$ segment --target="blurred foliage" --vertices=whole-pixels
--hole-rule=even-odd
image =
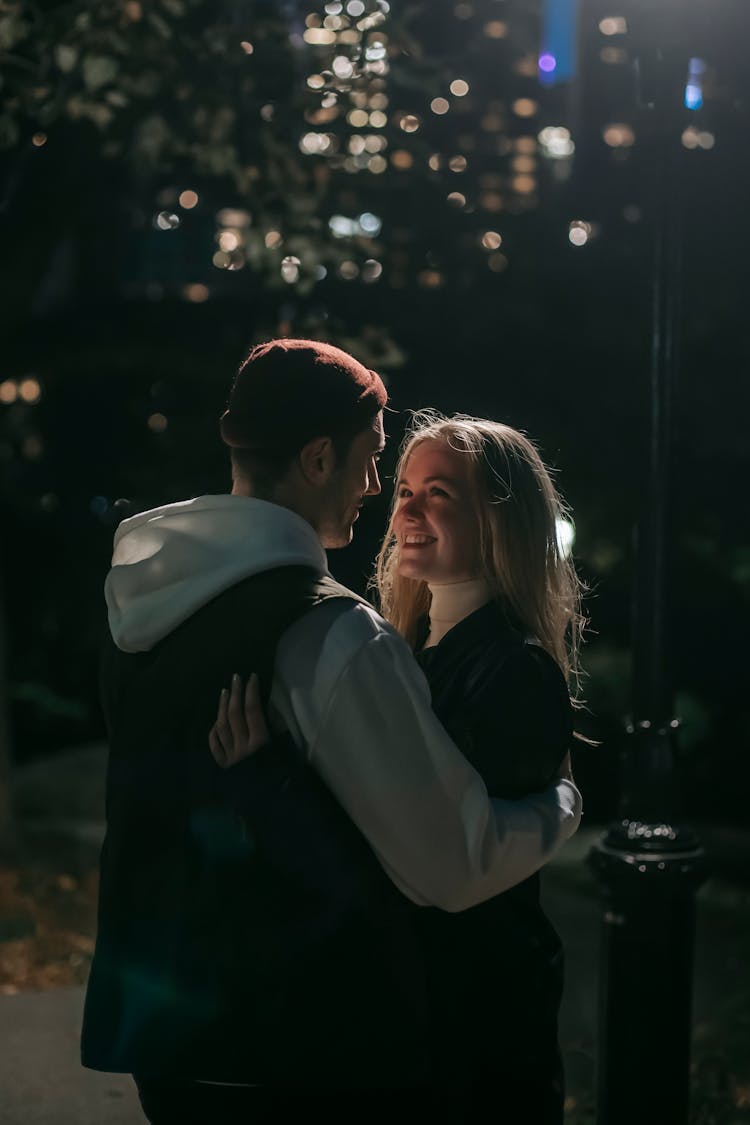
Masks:
[[[240,41],[251,34],[270,57],[264,76],[276,72],[276,93],[284,92],[294,78],[287,47],[288,33],[282,5],[198,0],[103,0],[95,5],[83,0],[44,9],[32,1],[0,4],[0,47],[4,72],[0,134],[4,147],[14,147],[29,130],[51,130],[64,121],[91,121],[97,128],[98,151],[105,157],[124,155],[137,171],[171,170],[187,160],[194,171],[231,175],[242,188],[248,184],[254,163],[261,160],[271,179],[278,172],[269,124],[260,116],[261,104],[253,61],[241,50]]]

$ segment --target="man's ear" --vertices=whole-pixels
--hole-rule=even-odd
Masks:
[[[336,457],[330,437],[314,438],[304,446],[298,454],[300,470],[304,478],[310,485],[317,486],[327,483],[336,467]]]

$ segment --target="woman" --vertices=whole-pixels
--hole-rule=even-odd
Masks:
[[[534,444],[518,431],[492,421],[424,412],[416,416],[401,452],[389,528],[378,559],[376,579],[382,614],[411,644],[431,686],[434,709],[451,736],[481,774],[491,797],[517,797],[542,788],[554,777],[569,750],[573,732],[569,682],[574,681],[581,628],[579,580],[558,543],[558,523],[565,510]],[[432,1084],[454,1102],[453,1120],[473,1113],[490,1090],[500,1109],[524,1114],[521,1120],[545,1125],[562,1119],[562,1084],[556,1025],[562,982],[560,941],[540,908],[538,875],[502,895],[456,915],[429,908],[413,908],[413,923],[427,971]],[[249,730],[240,716],[238,684],[223,697],[211,742],[216,760],[226,766],[246,755],[266,737],[253,684],[248,690]],[[357,882],[349,868],[340,883],[350,888]],[[243,809],[243,796],[233,784],[234,806]]]

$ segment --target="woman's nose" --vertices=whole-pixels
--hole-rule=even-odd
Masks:
[[[421,510],[421,506],[418,499],[414,494],[410,497],[404,499],[401,505],[401,513],[405,516],[417,516]]]

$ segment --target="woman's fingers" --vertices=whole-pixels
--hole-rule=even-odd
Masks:
[[[214,759],[221,768],[226,768],[228,764],[227,756],[218,734],[216,725],[209,731],[209,746]]]
[[[269,740],[269,732],[261,700],[259,678],[254,672],[249,679],[245,690],[244,705],[246,727],[248,734],[248,741],[250,753],[257,750]]]
[[[227,768],[251,754],[269,741],[270,736],[261,701],[258,674],[251,675],[244,690],[240,676],[236,674],[232,678],[230,690],[223,689],[220,695],[216,721],[209,734],[209,747],[216,762],[223,768]]]
[[[220,694],[216,720],[209,733],[209,745],[212,754],[218,765],[223,768],[227,768],[230,763],[230,754],[233,746],[231,730],[228,719],[227,711],[229,692],[224,688]]]
[[[214,728],[213,727],[227,757],[231,753],[233,748],[233,736],[228,714],[229,694],[226,688],[221,690],[216,722]]]
[[[242,685],[239,675],[233,675],[228,705],[228,719],[232,734],[234,749],[239,750],[245,746],[248,740],[248,730],[245,716]]]

